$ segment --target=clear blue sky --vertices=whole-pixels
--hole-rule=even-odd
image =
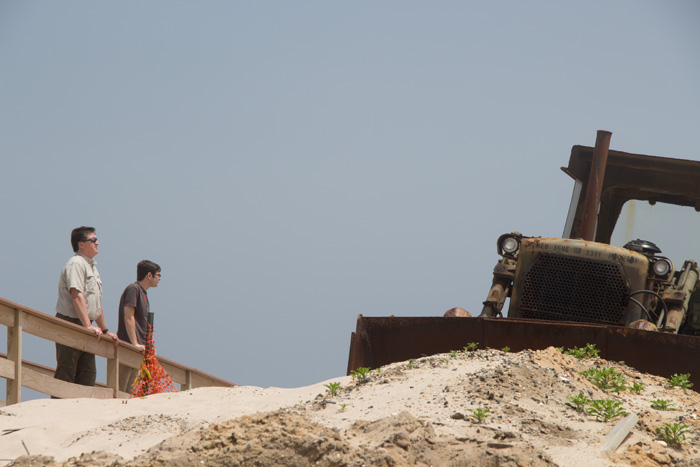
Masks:
[[[156,320],[158,353],[242,385],[295,387],[343,375],[357,315],[437,316],[456,305],[478,313],[490,285],[497,236],[515,229],[529,235],[561,236],[573,185],[561,171],[574,144],[593,145],[598,128],[613,131],[611,149],[700,160],[700,3],[693,1],[489,2],[157,1],[0,1],[0,296],[53,315],[59,272],[71,254],[70,229],[82,225],[96,226],[101,245],[97,258],[104,285],[104,305],[109,327],[116,330],[119,295],[135,277],[136,262],[148,258],[162,265],[163,281],[149,295]],[[49,365],[55,364],[53,345],[27,337],[25,358]]]

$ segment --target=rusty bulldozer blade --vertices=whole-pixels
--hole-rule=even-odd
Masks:
[[[668,378],[675,374],[690,374],[690,381],[700,388],[700,341],[700,337],[657,332],[614,326],[502,318],[388,317],[366,317],[358,315],[356,331],[352,334],[347,374],[360,367],[375,368],[388,364],[456,350],[461,350],[470,343],[478,343],[478,349],[509,347],[510,351],[516,352],[528,349],[539,350],[552,346],[565,348],[582,347],[593,343],[600,352],[599,357],[609,360],[622,362],[640,371]]]

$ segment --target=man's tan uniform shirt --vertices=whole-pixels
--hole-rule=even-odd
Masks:
[[[58,299],[56,307],[56,312],[72,318],[78,318],[70,293],[70,289],[73,288],[82,293],[86,300],[88,316],[91,321],[95,320],[100,316],[102,308],[102,283],[96,266],[97,262],[93,259],[79,253],[76,253],[66,264],[63,269],[60,276],[58,288]]]

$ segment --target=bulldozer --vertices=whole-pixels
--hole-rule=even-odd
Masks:
[[[360,367],[370,368],[463,348],[470,343],[478,343],[479,348],[508,348],[512,351],[543,349],[550,346],[570,348],[595,344],[601,358],[624,362],[638,370],[664,377],[690,373],[690,382],[700,383],[700,271],[695,260],[687,259],[674,263],[652,239],[631,239],[619,247],[610,243],[624,211],[636,203],[663,204],[686,208],[689,213],[700,210],[700,161],[626,153],[609,149],[612,132],[599,130],[594,147],[573,145],[568,165],[561,168],[575,183],[562,237],[527,236],[517,232],[506,233],[497,238],[496,249],[499,258],[494,268],[491,286],[478,316],[376,317],[358,316],[356,329],[351,336],[348,374]],[[657,225],[658,230],[672,233],[673,225]]]

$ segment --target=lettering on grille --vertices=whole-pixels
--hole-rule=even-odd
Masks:
[[[524,281],[519,306],[519,315],[524,318],[584,322],[593,322],[605,324],[624,324],[625,308],[625,299],[629,293],[624,271],[619,263],[598,261],[559,255],[542,253],[537,256]]]

